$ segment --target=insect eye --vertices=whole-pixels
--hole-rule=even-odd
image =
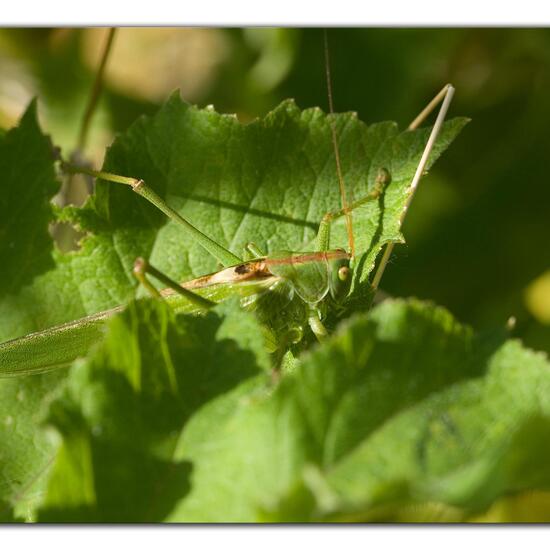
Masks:
[[[390,183],[392,179],[390,172],[385,168],[383,167],[378,170],[378,172],[376,178],[376,184],[379,185],[384,186]]]
[[[350,269],[346,266],[343,266],[338,269],[338,277],[342,282],[346,281],[349,276]]]

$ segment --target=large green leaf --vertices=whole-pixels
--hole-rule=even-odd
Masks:
[[[64,377],[64,373],[52,373],[32,377],[2,380],[0,386],[0,521],[10,521],[9,515],[10,509],[22,519],[31,519],[36,505],[40,500],[44,488],[48,470],[55,455],[55,442],[39,429],[49,402],[55,397],[60,382]]]
[[[235,117],[189,106],[175,94],[153,118],[142,118],[109,149],[105,165],[106,170],[143,179],[184,216],[222,245],[239,255],[251,239],[267,253],[279,250],[312,250],[318,226],[324,214],[341,207],[329,118],[319,109],[300,110],[292,101],[284,102],[264,118],[245,125],[240,124]],[[336,126],[343,173],[349,202],[365,196],[372,188],[381,167],[389,171],[392,181],[381,198],[358,209],[354,215],[354,232],[363,276],[367,276],[383,243],[402,240],[399,221],[410,183],[427,139],[428,130],[400,133],[395,122],[366,125],[352,113],[336,115]],[[215,270],[218,264],[200,246],[184,238],[176,224],[167,224],[164,216],[138,197],[130,197],[128,190],[101,183],[98,187],[94,207],[125,237],[120,239],[120,252],[131,257],[139,252],[176,278],[185,279]],[[447,124],[430,158],[432,163],[446,148],[466,123],[466,119],[455,119]],[[348,246],[344,220],[340,219],[335,225],[331,241],[333,248]],[[134,235],[136,227],[143,229]]]
[[[63,442],[54,465],[48,492],[39,521],[156,521],[164,519],[174,505],[190,489],[189,478],[193,465],[185,460],[181,461],[174,456],[182,430],[190,416],[205,403],[249,379],[268,378],[262,371],[269,367],[269,359],[262,345],[262,331],[252,315],[242,312],[237,303],[226,304],[204,317],[175,317],[165,304],[152,301],[131,303],[124,313],[110,321],[106,341],[93,357],[72,369],[64,396],[52,406],[50,421],[63,436]]]
[[[392,519],[406,506],[447,506],[459,520],[481,511],[501,496],[527,489],[548,489],[550,472],[546,458],[550,431],[550,364],[542,357],[497,334],[477,338],[442,309],[415,301],[392,301],[346,323],[330,341],[302,358],[301,365],[276,383],[254,366],[262,355],[248,350],[247,343],[219,337],[219,326],[236,314],[248,318],[246,313],[231,310],[203,319],[171,318],[165,309],[149,303],[139,304],[112,322],[107,340],[94,356],[72,371],[66,395],[53,406],[51,419],[63,438],[41,519],[53,521],[300,521]],[[157,487],[154,508],[151,504],[153,487]],[[176,385],[167,373],[175,373]]]
[[[19,126],[0,136],[0,262],[2,266],[0,273],[0,299],[11,293],[15,292],[23,285],[31,281],[34,276],[47,270],[53,266],[51,255],[53,244],[48,232],[47,224],[53,217],[52,208],[49,201],[59,189],[53,166],[53,150],[49,138],[41,133],[36,120],[36,103],[32,102],[27,111],[22,118]]]
[[[365,520],[383,517],[388,519],[404,505],[438,502],[459,508],[462,518],[485,507],[501,495],[525,489],[549,487],[550,469],[546,460],[550,430],[550,365],[544,357],[523,349],[519,343],[502,341],[501,337],[473,338],[470,330],[457,324],[447,312],[427,304],[397,301],[384,304],[368,315],[356,318],[325,346],[320,347],[305,359],[293,376],[285,379],[272,395],[260,402],[233,403],[233,413],[223,421],[220,413],[232,407],[220,399],[197,415],[184,433],[177,456],[195,464],[191,491],[168,518],[181,521],[326,520]],[[200,435],[209,430],[208,442]],[[223,465],[215,456],[224,456]]]

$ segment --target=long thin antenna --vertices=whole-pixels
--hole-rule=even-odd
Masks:
[[[90,123],[98,101],[102,88],[105,69],[111,50],[116,31],[116,28],[110,28],[97,72],[85,112],[83,116],[78,141],[77,148],[81,153],[86,145]]]
[[[408,197],[400,217],[400,226],[402,225],[407,213],[415,193],[431,152],[439,134],[446,116],[451,101],[454,94],[454,88],[451,84],[447,84],[434,98],[428,105],[415,119],[408,127],[409,130],[415,130],[437,105],[442,99],[444,99],[418,165],[411,183]],[[372,283],[373,289],[377,289],[394,247],[394,243],[390,241],[387,245],[380,263]]]
[[[352,215],[348,208],[346,193],[342,172],[339,152],[334,114],[333,96],[332,89],[328,40],[327,30],[324,28],[324,46],[325,58],[326,76],[330,116],[330,125],[336,164],[337,173],[340,191],[342,208],[345,212],[348,240],[351,256],[354,257],[355,253],[355,249],[353,232]]]

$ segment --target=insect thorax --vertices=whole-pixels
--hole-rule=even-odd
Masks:
[[[330,250],[332,251],[294,253],[286,251],[275,252],[265,261],[270,272],[288,282],[299,297],[307,304],[312,307],[316,307],[329,294],[338,304],[348,295],[351,283],[350,257],[343,249]]]

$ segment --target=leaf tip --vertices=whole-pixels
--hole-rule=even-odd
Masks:
[[[37,123],[38,115],[38,99],[35,95],[31,100],[25,110],[20,120],[20,125],[26,122],[33,122]]]

